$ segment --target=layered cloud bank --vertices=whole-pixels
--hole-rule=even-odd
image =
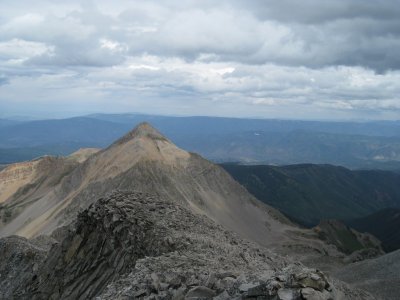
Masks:
[[[239,116],[306,118],[357,118],[396,119],[400,114],[400,56],[400,1],[326,1],[308,0],[300,2],[290,1],[197,1],[120,1],[116,4],[108,1],[70,1],[64,4],[40,0],[28,5],[22,1],[3,1],[0,6],[0,114],[66,114],[105,111],[133,111],[172,114],[205,114]]]

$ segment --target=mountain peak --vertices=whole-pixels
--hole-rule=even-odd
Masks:
[[[143,122],[139,124],[136,127],[121,138],[114,143],[115,144],[122,144],[134,139],[139,138],[147,138],[153,140],[157,140],[170,141],[165,137],[156,129],[149,123],[147,122]]]

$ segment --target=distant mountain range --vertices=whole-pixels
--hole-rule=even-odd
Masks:
[[[400,170],[400,122],[328,122],[224,118],[208,117],[173,117],[130,114],[111,115],[97,114],[88,116],[57,120],[27,121],[18,121],[0,120],[0,164],[28,160],[45,154],[60,155],[67,155],[81,148],[90,147],[104,147],[134,126],[143,121],[149,121],[157,127],[181,148],[198,153],[216,162],[236,161],[248,164],[271,164],[278,165],[302,163],[325,163],[357,168]]]
[[[352,171],[346,168],[328,165],[321,165],[305,164],[285,166],[280,167],[263,165],[250,166],[233,164],[222,164],[224,168],[251,193],[260,200],[278,209],[293,220],[307,226],[317,225],[323,219],[329,219],[348,220],[363,217],[389,207],[400,207],[400,174],[386,171],[370,170],[362,170]],[[365,229],[361,225],[355,229]],[[359,225],[365,221],[360,220]],[[398,227],[394,227],[398,231]]]

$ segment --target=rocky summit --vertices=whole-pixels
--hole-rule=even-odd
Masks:
[[[275,209],[259,201],[220,167],[195,154],[180,149],[149,124],[144,122],[102,151],[83,150],[69,158],[46,158],[51,164],[40,171],[18,172],[18,186],[9,189],[14,167],[10,166],[0,172],[8,191],[1,205],[0,248],[0,299],[282,299],[374,299],[370,294],[341,282],[328,275],[353,261],[364,259],[364,242],[354,232],[346,231],[345,240],[340,226],[323,226],[318,230],[300,228]],[[355,260],[348,252],[354,248],[360,251]],[[378,246],[374,253],[380,254]]]
[[[115,192],[108,196],[99,199],[78,215],[76,221],[59,236],[63,236],[58,242],[54,239],[51,248],[47,247],[49,239],[31,241],[21,238],[13,237],[0,240],[0,250],[8,255],[0,257],[2,269],[1,278],[1,298],[7,299],[211,299],[373,299],[369,294],[349,287],[330,278],[318,270],[305,267],[299,263],[292,264],[268,250],[241,238],[204,216],[194,214],[183,206],[164,199],[147,194],[132,192]],[[6,249],[14,249],[12,253]]]

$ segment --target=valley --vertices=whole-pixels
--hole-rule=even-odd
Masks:
[[[272,206],[277,208],[290,218],[306,226],[315,226],[323,219],[334,219],[341,220],[346,222],[356,218],[364,217],[385,208],[400,207],[400,174],[377,170],[351,170],[341,167],[330,165],[300,164],[296,165],[280,166],[257,165],[251,166],[235,164],[222,164],[221,166],[250,192],[260,200]]]
[[[388,252],[393,251],[400,249],[400,233],[398,229],[400,228],[400,208],[386,208],[371,214],[367,216],[355,219],[350,220],[346,223],[353,228],[359,231],[364,232],[368,232],[372,234],[381,240],[383,248]]]

